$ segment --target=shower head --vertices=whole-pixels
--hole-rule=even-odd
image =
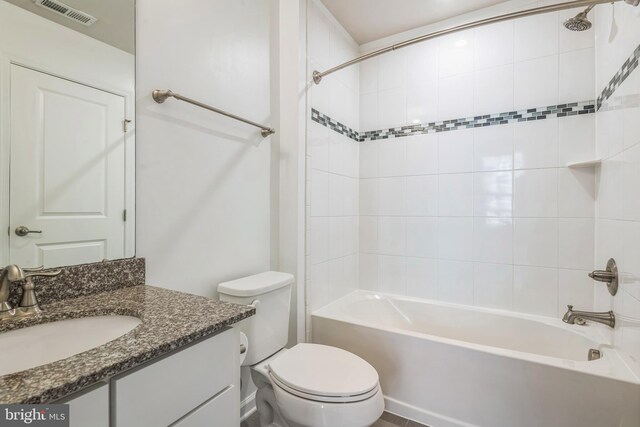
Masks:
[[[588,30],[592,27],[592,23],[588,20],[587,15],[595,5],[590,5],[583,11],[579,13],[574,17],[568,19],[564,21],[563,25],[568,29],[572,31],[584,31]]]

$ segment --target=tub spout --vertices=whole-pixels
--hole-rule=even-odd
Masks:
[[[568,310],[565,314],[562,319],[565,323],[572,324],[584,324],[584,321],[591,321],[599,323],[604,324],[612,328],[616,327],[615,326],[615,317],[613,311],[603,312],[574,311],[572,305],[568,305]]]

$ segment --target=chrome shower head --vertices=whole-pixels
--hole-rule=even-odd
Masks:
[[[592,23],[588,20],[587,15],[595,5],[590,5],[583,11],[579,13],[574,17],[567,19],[563,24],[566,28],[572,31],[584,31],[588,30],[592,27]]]

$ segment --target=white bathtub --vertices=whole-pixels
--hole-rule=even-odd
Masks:
[[[606,344],[601,325],[566,325],[561,320],[362,291],[356,291],[312,314],[312,336],[314,342],[340,347],[357,354],[372,364],[379,373],[387,410],[434,427],[460,426],[507,427],[543,426],[548,427],[640,427],[640,381],[624,363],[622,357]],[[587,361],[589,348],[600,349],[604,357],[593,361]]]

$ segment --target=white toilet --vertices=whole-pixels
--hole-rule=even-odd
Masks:
[[[298,344],[290,349],[284,349],[288,339],[288,331],[291,285],[294,280],[293,275],[277,272],[267,272],[220,284],[217,289],[221,300],[256,307],[256,315],[242,321],[236,326],[248,337],[248,345],[243,366],[250,366],[252,379],[258,388],[256,395],[256,404],[262,427],[369,427],[380,417],[384,409],[384,402],[377,372],[369,363],[357,356],[339,348],[315,344]]]

